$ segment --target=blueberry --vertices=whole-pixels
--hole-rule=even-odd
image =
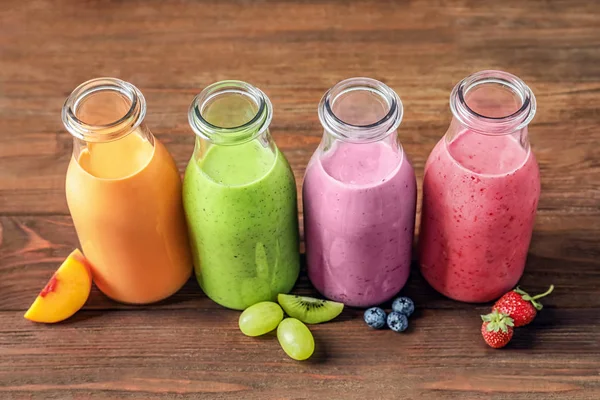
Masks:
[[[401,332],[405,331],[408,327],[408,321],[407,316],[396,311],[392,311],[387,317],[387,324],[390,329],[396,332]]]
[[[413,302],[410,298],[406,297],[398,297],[393,301],[392,308],[393,311],[403,314],[408,318],[414,311],[415,307]]]
[[[385,326],[386,318],[386,314],[384,310],[378,307],[373,307],[366,310],[364,314],[364,319],[368,326],[375,329],[379,329]]]

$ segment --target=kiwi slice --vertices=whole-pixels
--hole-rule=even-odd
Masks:
[[[283,294],[278,294],[278,301],[281,306],[288,315],[301,321],[308,324],[316,324],[329,321],[338,316],[342,311],[344,307],[343,303],[318,299],[309,297]]]

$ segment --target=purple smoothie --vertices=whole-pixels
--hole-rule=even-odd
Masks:
[[[309,278],[318,291],[330,299],[342,302],[349,306],[366,307],[382,303],[390,299],[402,289],[409,275],[415,218],[416,186],[414,171],[399,145],[392,146],[382,141],[356,144],[337,141],[324,153],[321,146],[313,156],[306,171],[303,189],[305,236]]]

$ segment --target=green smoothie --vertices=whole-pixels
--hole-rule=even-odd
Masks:
[[[204,292],[214,301],[226,307],[241,310],[261,301],[275,300],[278,293],[288,293],[292,288],[299,274],[299,239],[295,181],[287,160],[278,149],[263,145],[257,138],[244,144],[229,146],[211,145],[201,158],[193,156],[186,170],[183,186],[183,200],[188,223],[196,276]]]

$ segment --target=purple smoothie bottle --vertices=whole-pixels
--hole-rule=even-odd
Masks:
[[[338,83],[324,95],[319,105],[319,117],[324,129],[322,141],[307,166],[303,187],[304,222],[308,275],[315,288],[327,298],[357,307],[369,307],[389,300],[403,288],[409,276],[415,217],[416,181],[413,169],[397,138],[397,129],[403,117],[402,103],[394,91],[381,82],[366,78],[351,78]]]

